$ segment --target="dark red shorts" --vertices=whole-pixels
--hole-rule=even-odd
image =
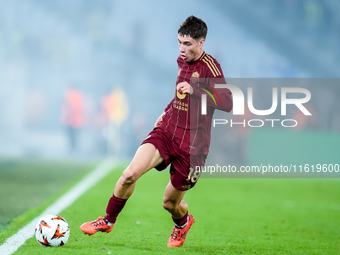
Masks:
[[[205,165],[206,155],[191,155],[179,148],[179,147],[171,138],[169,134],[157,128],[155,128],[141,144],[149,143],[153,144],[158,150],[164,159],[162,163],[155,168],[159,171],[166,169],[171,163],[170,170],[170,179],[173,186],[178,190],[188,190],[192,188],[196,183],[200,175],[200,172],[195,170],[197,165],[201,167]]]

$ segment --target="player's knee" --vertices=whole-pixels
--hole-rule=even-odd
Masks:
[[[138,178],[137,178],[136,174],[131,170],[133,169],[127,168],[123,173],[121,179],[123,185],[130,185],[136,182]]]
[[[170,212],[175,210],[177,205],[171,201],[169,200],[164,199],[163,202],[163,208],[168,211]]]

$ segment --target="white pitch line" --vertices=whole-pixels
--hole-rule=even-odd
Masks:
[[[27,225],[21,229],[15,234],[7,239],[0,247],[0,255],[9,255],[15,252],[20,246],[24,244],[26,240],[30,238],[34,235],[34,231],[37,221],[42,217],[49,214],[58,214],[69,206],[83,194],[102,179],[110,172],[112,171],[116,164],[112,159],[108,159],[103,162],[81,181],[75,186],[65,194],[61,197],[53,204],[46,209],[43,213],[34,219]]]

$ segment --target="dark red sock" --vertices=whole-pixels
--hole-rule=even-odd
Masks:
[[[182,226],[187,223],[188,219],[188,210],[185,215],[181,218],[179,219],[175,219],[172,215],[172,218],[174,222],[178,227]]]
[[[111,223],[115,223],[118,215],[124,207],[126,203],[127,199],[118,198],[113,195],[112,195],[107,206],[106,211],[107,215],[104,217]]]

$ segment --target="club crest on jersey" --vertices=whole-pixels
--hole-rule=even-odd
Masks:
[[[192,75],[191,80],[192,83],[194,83],[198,82],[199,76],[199,74],[196,70]]]

